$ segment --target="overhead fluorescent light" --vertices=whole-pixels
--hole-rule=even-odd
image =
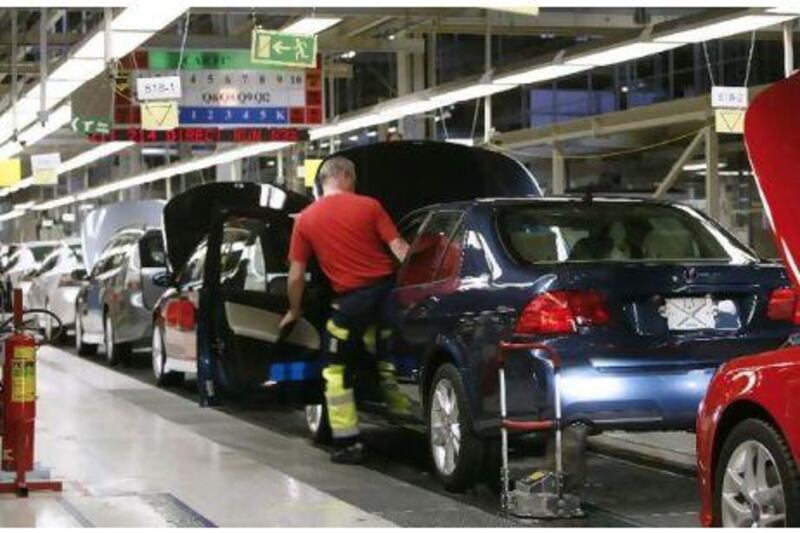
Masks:
[[[449,143],[462,145],[465,146],[474,146],[475,143],[473,138],[449,138],[444,140]]]
[[[53,70],[48,79],[47,87],[49,92],[51,80],[68,81],[88,81],[103,72],[105,65],[101,54],[101,58],[72,58]]]
[[[11,186],[0,189],[0,197],[5,197],[9,195],[19,191],[27,188],[33,185],[33,177],[28,177]]]
[[[0,148],[0,160],[15,157],[27,147],[35,144],[43,138],[66,125],[71,119],[71,108],[70,104],[65,104],[49,115],[47,121],[43,126],[39,121],[18,135],[18,141],[8,142]],[[36,114],[33,119],[36,120]]]
[[[699,162],[686,164],[682,167],[682,170],[687,171],[702,171],[706,170],[706,162]],[[718,162],[718,168],[723,168],[727,167],[727,163],[723,162]]]
[[[70,159],[62,163],[58,168],[58,173],[61,174],[71,171],[89,164],[95,161],[111,155],[133,145],[133,142],[125,142],[119,141],[101,144]],[[16,184],[12,186],[0,189],[0,197],[5,197],[9,195],[28,188],[34,185],[33,177],[27,177]]]
[[[12,158],[21,152],[23,148],[19,143],[15,142],[10,142],[0,148],[0,160]]]
[[[0,222],[10,221],[24,215],[25,211],[21,210],[14,209],[14,210],[8,212],[0,215]]]
[[[612,65],[652,55],[672,49],[681,46],[681,43],[667,42],[634,42],[594,52],[586,53],[564,61],[564,65],[587,65],[598,67]]]
[[[324,31],[338,24],[343,19],[335,17],[305,17],[283,28],[281,31],[288,33],[302,35],[315,35]]]
[[[493,80],[493,83],[501,85],[523,85],[546,81],[568,76],[592,68],[590,65],[579,65],[552,64],[548,65],[537,66],[530,69],[522,70],[499,76]]]
[[[33,210],[38,211],[43,211],[60,207],[73,203],[76,199],[76,195],[67,195],[67,196],[43,202],[36,205],[32,207]]]
[[[153,33],[160,31],[191,7],[190,3],[182,0],[171,0],[159,4],[155,10],[151,0],[135,2],[124,2],[124,4],[130,6],[111,21],[111,29],[115,32],[146,31]]]
[[[727,37],[768,27],[796,18],[796,15],[751,14],[737,17],[722,21],[709,23],[690,29],[677,31],[652,38],[656,42],[668,42],[685,44],[702,42]]]
[[[257,143],[222,152],[218,152],[202,157],[151,170],[138,175],[99,186],[79,193],[37,204],[32,209],[40,211],[97,198],[111,193],[146,184],[173,176],[184,174],[232,161],[276,151],[287,147],[294,143],[284,142],[272,142],[268,143]]]
[[[65,104],[49,114],[44,125],[38,122],[20,134],[18,139],[28,146],[34,145],[43,138],[58,130],[70,122],[72,115],[71,104]]]
[[[127,148],[134,145],[134,142],[122,141],[103,143],[72,158],[62,163],[58,169],[58,173],[64,173],[82,167],[100,159],[107,157]]]
[[[171,0],[160,4],[155,10],[151,2],[133,2],[111,21],[111,57],[122,57],[134,50],[186,10],[188,3],[182,0]],[[105,43],[105,35],[102,29],[98,29],[91,37],[78,47],[76,51],[48,77],[47,91],[50,99],[55,96],[59,100],[48,103],[48,107],[69,96],[84,82],[93,78],[103,71],[106,52]],[[37,120],[38,107],[22,110],[21,106],[17,111],[18,128],[22,129]],[[13,126],[9,127],[11,111],[7,110],[0,118],[0,142],[7,140],[13,134]],[[35,102],[41,88],[37,83],[21,100]],[[35,104],[25,104],[31,106]]]
[[[387,106],[387,108],[379,112],[379,113],[387,122],[409,116],[428,112],[440,106],[439,103],[433,100],[414,100],[402,102],[394,102]]]
[[[775,7],[767,9],[767,13],[790,14],[795,14],[800,15],[800,4],[798,4],[796,0],[791,1],[793,2],[785,2],[780,4]]]
[[[442,106],[485,97],[514,88],[513,86],[506,86],[490,83],[478,83],[473,85],[458,89],[451,90],[431,97],[431,101],[435,102]]]

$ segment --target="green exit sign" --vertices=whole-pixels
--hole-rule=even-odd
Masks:
[[[313,36],[289,34],[259,29],[255,29],[252,34],[251,53],[252,62],[276,66],[300,68],[312,68],[316,67],[317,45],[317,36]]]

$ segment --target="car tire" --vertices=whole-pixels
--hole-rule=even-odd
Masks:
[[[471,412],[461,375],[454,365],[447,363],[437,369],[433,378],[426,404],[428,436],[428,443],[435,474],[447,490],[457,492],[466,490],[474,486],[481,473],[482,453],[482,440],[474,433]]]
[[[127,358],[130,350],[128,345],[123,343],[116,343],[115,334],[112,320],[109,313],[105,313],[104,318],[104,339],[105,355],[106,361],[109,366],[115,366]]]
[[[305,405],[304,414],[307,428],[313,442],[319,444],[328,444],[332,442],[332,434],[326,407],[324,402],[319,404]]]
[[[83,342],[83,334],[82,319],[78,309],[76,309],[75,316],[75,346],[77,354],[83,356],[92,356],[96,354],[97,350],[97,345],[91,344],[87,344]]]
[[[727,436],[722,446],[714,471],[714,522],[716,526],[733,527],[749,527],[778,526],[797,527],[800,523],[800,482],[797,466],[783,436],[774,426],[760,419],[751,418],[738,423]],[[751,474],[745,477],[745,468],[752,469]],[[759,488],[761,478],[766,486]]]
[[[178,385],[184,381],[184,373],[171,371],[165,372],[164,367],[166,363],[166,350],[163,340],[163,329],[159,326],[154,324],[151,348],[151,355],[153,372],[157,386],[162,387],[166,387]]]

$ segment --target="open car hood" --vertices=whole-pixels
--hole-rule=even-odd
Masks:
[[[161,214],[166,202],[162,200],[142,200],[115,203],[100,207],[87,214],[81,227],[81,241],[83,249],[84,263],[88,272],[90,272],[99,255],[112,236],[122,229],[128,227],[161,227]]]
[[[163,209],[164,234],[167,257],[171,272],[179,272],[196,247],[209,232],[217,216],[223,213],[231,215],[244,214],[255,210],[268,209],[273,211],[278,215],[288,216],[298,212],[310,203],[310,198],[272,185],[246,182],[214,182],[192,188],[172,198]]]
[[[412,211],[433,204],[496,197],[541,197],[542,193],[535,179],[529,171],[516,160],[498,152],[451,143],[431,141],[402,141],[380,143],[344,150],[329,157],[344,156],[355,163],[357,176],[356,192],[377,198],[396,222]],[[316,181],[315,193],[319,197],[322,192],[318,173]]]
[[[800,130],[797,123],[800,112],[800,72],[774,84],[759,94],[749,106],[745,119],[745,143],[761,196],[781,254],[795,287],[800,287],[800,216],[797,204],[800,197]]]

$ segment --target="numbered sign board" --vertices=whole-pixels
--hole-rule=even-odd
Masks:
[[[227,61],[220,61],[220,51],[189,51],[194,68],[182,70],[179,75],[181,97],[177,100],[179,124],[183,126],[234,128],[238,126],[263,127],[273,126],[288,127],[300,127],[319,124],[323,121],[322,74],[320,69],[268,68],[244,61],[244,53],[229,50],[224,57]],[[151,62],[147,54],[137,55],[135,65],[123,87],[118,87],[115,105],[115,121],[118,126],[136,126],[141,123],[140,95],[136,94],[139,79],[147,79],[151,86],[156,78],[176,76],[175,70],[161,70],[172,56],[160,50],[152,63],[157,68],[147,68]],[[131,62],[123,61],[123,65],[128,66]],[[199,68],[206,65],[210,68]]]

